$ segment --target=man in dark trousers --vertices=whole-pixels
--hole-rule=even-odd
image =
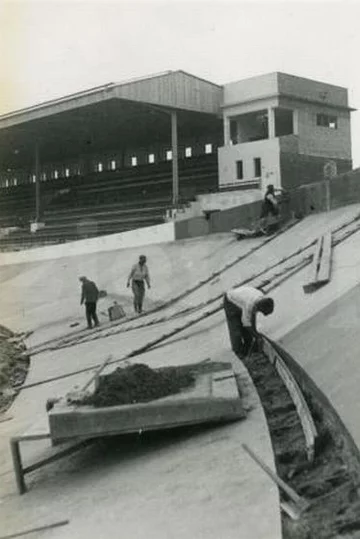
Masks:
[[[137,264],[133,265],[129,275],[127,283],[127,287],[130,287],[131,282],[134,299],[134,309],[136,313],[141,314],[142,312],[144,296],[145,296],[145,281],[149,289],[150,287],[150,277],[148,268],[146,262],[147,260],[145,255],[141,255]]]
[[[89,280],[84,275],[78,279],[82,283],[81,300],[81,306],[85,301],[86,317],[88,326],[88,330],[92,328],[92,322],[94,322],[95,327],[99,326],[99,321],[96,312],[96,307],[99,295],[98,289],[94,282]]]
[[[265,193],[262,205],[260,219],[260,228],[263,233],[267,232],[268,221],[270,215],[274,218],[278,218],[280,213],[278,201],[276,197],[276,193],[284,193],[284,191],[279,188],[275,189],[273,185],[269,184]]]
[[[224,306],[232,348],[234,352],[242,357],[246,357],[251,350],[256,351],[257,347],[256,313],[260,312],[266,316],[270,315],[274,309],[274,302],[272,298],[265,296],[261,290],[250,286],[241,286],[226,293],[224,297]]]

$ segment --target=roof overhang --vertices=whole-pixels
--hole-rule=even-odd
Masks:
[[[35,143],[40,144],[41,161],[57,161],[74,158],[80,155],[110,152],[117,149],[148,147],[152,142],[171,141],[170,110],[177,110],[178,120],[179,142],[184,137],[195,137],[200,133],[218,131],[220,126],[220,105],[223,88],[183,72],[177,71],[119,84],[112,83],[0,116],[0,161],[1,167],[21,168],[33,165]]]
[[[260,102],[272,99],[279,99],[283,98],[291,101],[298,102],[320,106],[326,107],[334,109],[348,111],[350,112],[357,111],[357,109],[352,107],[330,103],[325,101],[318,100],[314,100],[302,97],[295,96],[291,94],[281,93],[275,93],[267,95],[260,96],[253,99],[247,99],[243,101],[238,101],[226,104],[222,103],[220,106],[222,110],[229,108],[251,103]]]

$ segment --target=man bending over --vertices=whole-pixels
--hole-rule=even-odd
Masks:
[[[226,293],[224,297],[224,306],[232,348],[234,352],[245,358],[256,344],[258,334],[256,326],[256,316],[259,311],[266,316],[270,315],[274,309],[274,302],[272,298],[265,296],[263,292],[258,289],[251,286],[241,286]]]

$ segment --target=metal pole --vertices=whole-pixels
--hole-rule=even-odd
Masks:
[[[330,189],[330,178],[326,179],[325,180],[326,200],[326,211],[329,212],[331,208],[331,204]]]
[[[178,145],[177,122],[177,115],[176,111],[171,111],[171,130],[172,152],[172,182],[173,190],[172,197],[173,205],[176,209],[178,207],[179,191],[179,183],[178,160]]]
[[[36,222],[40,221],[41,210],[40,203],[40,180],[41,182],[40,173],[40,166],[39,145],[37,141],[35,144],[35,183],[36,205]]]

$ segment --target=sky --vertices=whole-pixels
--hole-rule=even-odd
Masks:
[[[360,70],[357,57],[360,50],[360,2],[346,0],[336,1],[281,1],[199,0],[133,1],[113,0],[0,0],[0,114],[105,83],[116,82],[163,71],[181,69],[220,84],[273,71],[281,71],[338,85],[349,88],[349,105],[360,108]],[[360,112],[354,112],[352,118],[353,164],[360,167]]]

